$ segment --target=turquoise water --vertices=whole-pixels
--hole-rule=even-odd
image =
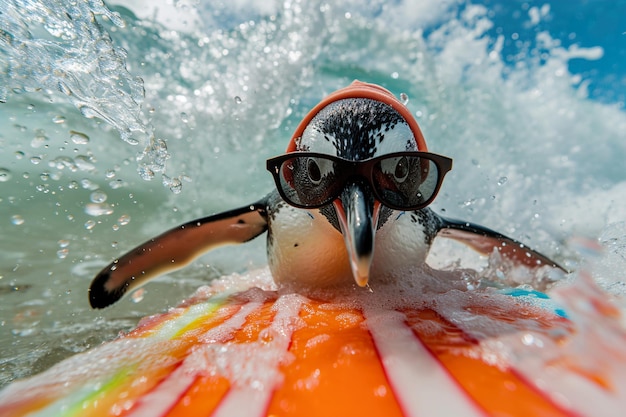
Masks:
[[[283,151],[298,119],[324,95],[357,79],[381,84],[397,94],[406,93],[431,150],[455,158],[455,165],[433,207],[449,216],[472,220],[516,237],[574,269],[593,258],[595,279],[612,294],[624,294],[621,273],[626,265],[626,171],[625,54],[626,25],[614,17],[625,15],[626,2],[417,1],[375,2],[365,6],[351,0],[330,4],[319,1],[236,1],[229,5],[187,1],[107,3],[107,7],[95,0],[72,6],[61,0],[33,2],[0,0],[0,236],[0,386],[45,368],[64,357],[97,344],[134,325],[139,317],[171,307],[212,277],[265,264],[264,241],[213,252],[186,269],[163,277],[109,310],[91,311],[86,291],[94,274],[117,255],[167,228],[196,217],[247,204],[263,196],[273,186],[263,160]],[[606,254],[599,256],[593,242],[603,243]]]

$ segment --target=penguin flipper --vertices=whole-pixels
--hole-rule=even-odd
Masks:
[[[267,198],[248,206],[187,222],[151,239],[117,259],[107,266],[93,279],[89,291],[89,300],[92,308],[104,308],[118,301],[128,290],[144,284],[149,280],[167,271],[181,268],[203,253],[218,246],[233,243],[243,243],[253,239],[267,230]]]
[[[441,218],[440,228],[437,235],[457,240],[469,246],[480,253],[488,255],[496,249],[504,256],[509,259],[530,268],[537,268],[546,265],[559,269],[567,273],[568,271],[557,263],[539,252],[533,250],[522,243],[502,234],[480,225],[460,220],[444,218]]]

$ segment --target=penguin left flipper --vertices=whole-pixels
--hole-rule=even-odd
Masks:
[[[480,225],[464,221],[440,217],[441,221],[439,227],[438,236],[446,237],[456,240],[465,244],[482,254],[489,255],[495,248],[506,258],[530,268],[537,268],[546,265],[559,269],[566,273],[569,272],[556,262],[516,240]]]
[[[203,253],[215,247],[231,243],[243,243],[253,239],[267,230],[267,197],[256,203],[237,209],[191,221],[176,227],[142,244],[106,266],[92,281],[89,291],[89,300],[92,308],[104,308],[116,302],[129,290],[144,284],[149,280],[167,271],[181,268]]]

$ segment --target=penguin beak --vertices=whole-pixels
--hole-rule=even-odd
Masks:
[[[357,284],[362,287],[366,286],[368,282],[371,263],[373,256],[375,234],[380,204],[376,203],[370,190],[366,185],[356,182],[347,184],[339,198],[333,202],[347,249],[354,278]]]

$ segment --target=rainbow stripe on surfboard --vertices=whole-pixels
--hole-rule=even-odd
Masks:
[[[454,283],[442,290],[388,285],[368,292],[361,289],[303,294],[273,288],[267,270],[244,277],[230,277],[236,284],[221,282],[200,290],[194,297],[164,314],[146,318],[134,330],[116,340],[63,361],[40,375],[15,383],[0,392],[0,416],[328,416],[583,416],[585,397],[579,390],[593,388],[610,396],[610,389],[597,383],[598,375],[587,375],[587,386],[543,387],[534,376],[516,366],[502,340],[515,337],[523,343],[551,340],[555,345],[566,343],[572,330],[571,322],[557,309],[532,301],[541,295],[532,293],[506,294],[496,291],[466,291]],[[571,364],[556,362],[552,365],[571,375]]]

